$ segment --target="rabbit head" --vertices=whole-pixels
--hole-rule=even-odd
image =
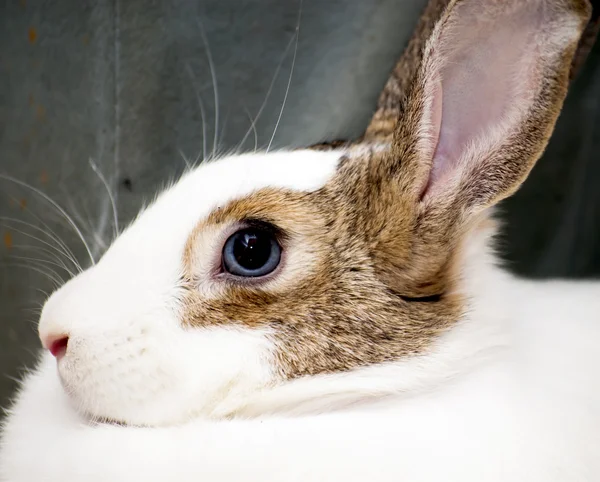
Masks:
[[[74,406],[89,417],[131,424],[164,425],[202,416],[214,417],[234,414],[254,396],[306,379],[352,373],[365,367],[399,363],[427,353],[468,312],[471,294],[463,289],[466,242],[484,225],[489,208],[518,189],[545,148],[566,94],[570,65],[589,12],[583,0],[461,0],[445,4],[428,28],[421,28],[422,42],[408,51],[386,87],[373,120],[361,141],[325,150],[311,149],[234,156],[202,164],[160,195],[115,241],[99,262],[54,293],[44,307],[39,327],[42,344],[56,355],[60,379]]]

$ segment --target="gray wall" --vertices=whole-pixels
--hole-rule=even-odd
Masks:
[[[8,175],[31,187],[0,179],[0,374],[0,406],[14,388],[19,368],[30,362],[37,347],[35,320],[44,296],[68,273],[55,263],[58,236],[84,265],[88,262],[84,247],[65,218],[33,188],[39,189],[62,206],[78,225],[96,257],[113,235],[113,213],[102,175],[116,200],[121,228],[163,183],[177,176],[185,166],[184,157],[193,160],[213,151],[216,125],[216,151],[227,151],[240,143],[264,103],[262,114],[256,123],[256,144],[263,147],[270,143],[291,75],[290,89],[273,144],[300,146],[323,140],[358,135],[365,126],[384,81],[407,40],[425,0],[304,0],[293,76],[294,40],[300,4],[294,0],[47,1],[11,0],[0,4],[0,175]],[[600,195],[597,187],[600,181],[600,52],[597,47],[572,91],[550,148],[522,190],[503,206],[503,217],[509,221],[504,238],[506,258],[512,270],[534,276],[587,276],[600,273]],[[208,51],[211,55],[219,95],[215,105]],[[254,149],[255,135],[251,130],[241,148]],[[93,171],[91,158],[102,176]]]

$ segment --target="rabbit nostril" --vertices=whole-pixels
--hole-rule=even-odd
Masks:
[[[48,348],[52,355],[58,359],[62,358],[66,354],[69,338],[68,336],[62,336],[48,340],[45,344]]]

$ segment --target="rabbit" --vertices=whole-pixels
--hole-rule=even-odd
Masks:
[[[299,149],[228,156],[199,165],[159,195],[113,243],[99,262],[55,291],[44,305],[38,329],[44,350],[35,369],[26,376],[3,425],[0,446],[0,480],[7,482],[243,481],[578,482],[600,481],[600,283],[589,281],[531,281],[505,271],[494,250],[495,206],[519,188],[547,145],[567,91],[571,64],[591,10],[584,0],[453,0],[432,3],[380,98],[372,120],[361,139]]]

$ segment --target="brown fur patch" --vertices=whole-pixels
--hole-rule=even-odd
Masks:
[[[346,370],[365,365],[394,360],[421,352],[445,330],[460,318],[463,305],[459,295],[447,293],[435,302],[404,301],[397,289],[385,284],[377,268],[372,252],[372,233],[361,226],[359,213],[369,208],[372,190],[369,185],[362,184],[364,191],[348,188],[348,175],[364,163],[355,158],[349,163],[342,162],[339,175],[318,192],[306,193],[267,189],[231,203],[214,212],[200,224],[189,239],[185,257],[186,285],[184,324],[195,327],[238,323],[246,326],[271,328],[282,375],[288,378],[310,374]],[[309,255],[303,257],[304,266],[291,266],[287,261],[273,280],[262,283],[224,283],[216,296],[205,297],[194,284],[194,256],[203,256],[194,247],[202,232],[216,226],[224,229],[247,218],[260,219],[274,224],[284,232],[284,250],[299,246],[308,247]],[[290,268],[297,274],[286,282],[279,281]]]

